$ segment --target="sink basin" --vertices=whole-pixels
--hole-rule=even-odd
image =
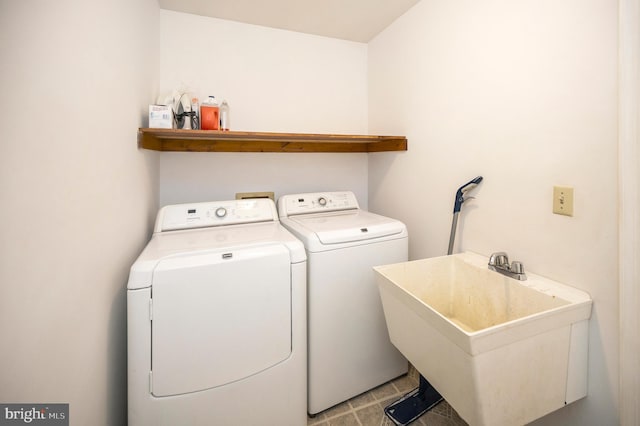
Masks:
[[[375,267],[376,275],[391,341],[470,425],[514,425],[528,423],[585,396],[587,391],[588,322],[591,314],[592,301],[588,293],[528,272],[526,282],[512,279],[487,268],[488,258],[474,253],[467,252],[459,254]]]

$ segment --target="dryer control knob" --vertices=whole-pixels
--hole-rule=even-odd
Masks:
[[[319,206],[325,206],[327,204],[327,200],[323,197],[321,197],[318,199],[318,203],[321,205]]]
[[[226,216],[227,212],[227,211],[224,207],[220,207],[216,209],[215,214],[218,218],[222,218]]]

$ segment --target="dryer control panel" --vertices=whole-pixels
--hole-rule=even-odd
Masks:
[[[240,224],[257,222],[278,221],[278,217],[274,202],[270,199],[245,199],[241,200],[220,201],[186,204],[168,205],[159,210],[155,225],[154,232],[163,232],[176,230]]]
[[[282,196],[278,201],[278,210],[280,217],[285,217],[302,214],[359,209],[359,205],[355,196],[351,191],[342,191],[340,192],[327,192],[309,193],[293,194]]]

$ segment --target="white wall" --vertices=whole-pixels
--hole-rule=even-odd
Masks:
[[[161,10],[161,93],[170,93],[174,90],[190,90],[203,97],[214,94],[218,99],[227,99],[231,108],[231,130],[278,132],[362,134],[367,132],[367,45],[170,11]],[[236,192],[274,191],[277,196],[294,192],[333,190],[353,190],[363,205],[367,206],[367,154],[161,153],[160,205],[183,202],[232,199]]]
[[[147,240],[157,206],[158,155],[137,149],[136,134],[143,121],[147,104],[155,97],[158,83],[158,50],[154,41],[159,27],[159,9],[156,0],[93,2],[66,0],[59,2],[35,1],[0,1],[0,50],[3,60],[0,76],[4,101],[0,106],[0,278],[0,363],[0,402],[49,403],[70,403],[70,420],[73,425],[126,425],[126,306],[125,287],[130,266]]]
[[[638,405],[640,398],[640,334],[640,259],[640,163],[640,0],[620,0],[619,5],[620,46],[619,51],[619,178],[620,218],[619,237],[620,315],[620,424],[625,425],[640,424],[640,412]]]
[[[469,250],[485,254],[503,250],[535,272],[589,291],[594,301],[590,337],[588,397],[542,419],[538,425],[618,425],[618,349],[617,226],[617,2],[605,0],[534,1],[482,0],[423,0],[369,43],[369,129],[371,133],[407,134],[410,148],[407,153],[370,155],[369,168],[369,209],[405,220],[410,232],[410,255],[413,259],[446,254],[455,189],[478,174],[486,178],[474,195],[478,198],[465,204],[459,222],[456,251]],[[572,218],[551,214],[552,186],[557,184],[575,187],[575,214]]]
[[[459,224],[457,249],[485,253],[505,249],[530,269],[589,291],[595,301],[591,330],[589,397],[541,420],[540,424],[617,425],[618,384],[616,154],[616,2],[601,0],[556,2],[491,0],[473,1],[424,0],[367,46],[360,44],[163,11],[151,0],[90,3],[68,0],[61,2],[0,2],[0,51],[4,59],[0,83],[5,101],[0,106],[0,327],[1,345],[0,402],[70,402],[72,424],[124,424],[126,413],[126,360],[125,285],[129,267],[146,241],[160,196],[160,204],[232,197],[236,191],[273,190],[279,193],[351,188],[370,209],[397,217],[409,224],[412,258],[440,255],[446,251],[454,189],[478,173],[486,179],[463,211]],[[234,130],[358,133],[407,134],[410,148],[407,153],[355,154],[227,154],[154,153],[136,149],[135,138],[150,99],[183,83],[203,95],[212,93],[230,100]],[[573,219],[550,214],[551,188],[556,183],[576,188],[576,213]],[[49,106],[52,112],[32,114],[34,107]]]

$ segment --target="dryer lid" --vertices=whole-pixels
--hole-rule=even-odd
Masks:
[[[396,220],[361,210],[353,210],[349,211],[303,215],[289,218],[292,222],[296,222],[316,235],[322,244],[336,244],[380,238],[402,233],[405,228],[404,224]]]
[[[161,260],[171,258],[180,258],[185,260],[194,255],[212,252],[226,252],[232,249],[255,247],[261,247],[280,244],[288,249],[290,257],[290,263],[298,263],[307,260],[303,244],[297,239],[278,222],[266,222],[234,225],[155,233],[150,241],[130,269],[129,280],[127,286],[128,290],[144,288],[151,285],[153,271]]]
[[[153,272],[151,357],[152,361],[152,394],[157,397],[186,394],[221,386],[246,378],[275,366],[288,358],[292,351],[291,334],[291,268],[288,249],[282,245],[232,249],[225,253],[204,253],[182,258],[169,258],[161,261]]]

